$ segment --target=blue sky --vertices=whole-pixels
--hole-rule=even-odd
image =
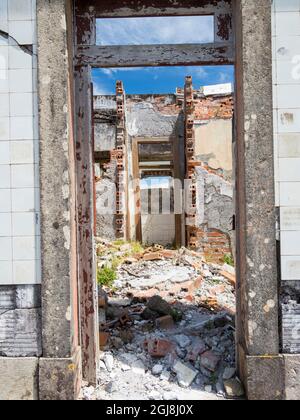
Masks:
[[[147,44],[202,43],[213,42],[213,16],[192,16],[190,17],[171,17],[112,19],[97,19],[97,44],[102,45],[130,45]],[[204,85],[233,83],[234,71],[232,66],[204,67],[160,67],[109,69],[93,69],[94,94],[115,94],[115,82],[122,79],[127,94],[135,94],[174,93],[177,87],[183,87],[185,76],[189,75],[193,76],[193,84],[196,89]]]
[[[125,45],[174,44],[197,43],[206,43],[213,42],[214,38],[214,16],[185,16],[183,17],[153,17],[97,19],[97,45]]]
[[[127,94],[141,94],[170,93],[175,93],[176,87],[183,87],[185,76],[190,75],[193,77],[193,82],[194,88],[198,89],[200,86],[207,85],[229,83],[233,83],[234,71],[232,66],[218,66],[214,67],[159,67],[139,68],[117,69],[93,69],[94,94],[100,94],[107,95],[115,93],[115,84],[117,80],[122,80]]]

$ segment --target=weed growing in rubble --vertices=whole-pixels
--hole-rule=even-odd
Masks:
[[[144,252],[144,249],[142,245],[140,244],[142,243],[136,242],[132,242],[131,245],[132,253],[135,254],[140,254]]]
[[[98,271],[97,276],[98,284],[102,286],[106,286],[110,287],[117,278],[117,274],[116,269],[108,267],[105,267],[99,270]]]
[[[126,244],[126,241],[122,239],[120,239],[113,242],[113,244],[114,246],[119,247]]]
[[[234,265],[234,260],[232,254],[226,254],[224,257],[224,263],[225,263],[233,267],[234,267],[235,263]]]

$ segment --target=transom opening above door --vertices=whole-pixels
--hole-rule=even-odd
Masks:
[[[149,17],[121,18],[113,18],[97,19],[96,30],[97,38],[97,45],[107,46],[112,45],[151,45],[174,44],[198,44],[214,42],[214,16],[195,16]]]

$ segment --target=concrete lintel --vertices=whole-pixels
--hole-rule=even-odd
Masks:
[[[0,400],[38,400],[38,358],[11,358],[1,357],[0,360],[0,382]]]
[[[81,385],[81,349],[78,347],[72,358],[54,359],[56,358],[41,358],[39,365],[39,400],[76,400],[79,394]]]

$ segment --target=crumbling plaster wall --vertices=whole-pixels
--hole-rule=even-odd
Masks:
[[[97,236],[112,240],[116,239],[115,219],[116,197],[116,165],[107,165],[107,169],[103,171],[97,177],[97,172],[99,171],[99,167],[96,168],[96,232]],[[95,152],[110,152],[116,148],[116,124],[117,118],[116,111],[117,109],[115,96],[99,96],[94,96],[94,130]]]
[[[176,104],[176,99],[175,95],[126,95],[126,114],[128,145],[127,158],[128,162],[129,200],[129,211],[131,215],[130,237],[135,240],[135,208],[132,147],[132,143],[136,137],[149,138],[153,138],[162,137],[169,138],[175,135],[179,136],[183,146],[183,139],[181,107]],[[116,116],[116,100],[115,96],[96,96],[94,99],[95,121],[95,151],[110,151],[115,148],[116,140],[116,123],[114,119]],[[115,239],[115,219],[114,214],[103,214],[103,210],[99,203],[103,203],[103,194],[110,198],[115,196],[115,181],[116,173],[112,165],[109,165],[107,170],[96,184],[97,204],[97,235]],[[184,172],[184,160],[180,161],[181,171]],[[174,224],[174,217],[170,221],[172,227]],[[114,199],[111,204],[115,204]],[[157,214],[157,218],[162,217]],[[164,224],[166,219],[164,216]]]
[[[195,102],[195,157],[203,166],[198,172],[198,210],[197,227],[199,227],[199,241],[201,250],[208,254],[214,253],[217,259],[222,258],[223,254],[231,253],[234,245],[233,224],[234,207],[233,202],[232,155],[232,96],[230,91],[223,92],[225,85],[215,86],[213,95],[201,94]],[[184,156],[184,111],[177,95],[157,95],[126,95],[126,115],[128,142],[129,197],[129,211],[132,216],[135,212],[135,206],[133,176],[132,145],[136,138],[169,138],[175,136],[179,141],[179,159],[176,163],[179,167],[180,178],[184,179],[185,167],[185,160],[180,158]],[[116,110],[115,96],[98,96],[94,98],[95,116],[95,151],[112,150],[115,146],[114,114]],[[97,220],[97,235],[104,236],[114,239],[114,216],[101,214],[98,205]],[[97,204],[102,200],[104,194],[113,194],[114,184],[114,176],[110,168],[96,184],[97,198]],[[147,219],[147,230],[156,231],[153,222],[160,224],[156,217]],[[131,216],[130,238],[135,239],[135,218]],[[170,217],[170,226],[174,226],[174,217]],[[149,221],[152,221],[152,229],[149,228]],[[166,215],[160,216],[165,222]]]
[[[132,149],[132,142],[139,138],[149,139],[162,138],[177,138],[179,143],[179,148],[183,149],[183,118],[181,106],[177,103],[175,95],[170,94],[158,95],[127,95],[127,125],[129,145],[129,149]],[[160,211],[154,211],[154,206],[152,206],[151,214],[146,214],[142,212],[142,239],[144,243],[149,244],[158,243],[164,245],[172,245],[175,240],[175,216],[173,213],[169,214],[156,214]],[[148,195],[145,189],[141,195],[142,203],[142,209],[148,206]],[[183,178],[184,164],[184,158],[174,162],[175,165],[179,165],[179,170]],[[129,173],[129,179],[133,181],[133,173]],[[154,197],[155,195],[155,190],[151,190]],[[128,167],[132,169],[132,162]]]
[[[39,169],[38,170],[39,156],[37,106],[37,52],[36,29],[36,0],[0,0],[0,7],[0,356],[16,357],[27,356],[39,356],[41,352],[41,340],[40,289],[38,285],[41,281],[40,256]]]
[[[232,184],[233,166],[232,137],[232,119],[212,119],[212,120],[195,123],[195,136],[196,140],[195,149],[195,155],[197,160],[204,162],[216,173]]]
[[[176,107],[176,100],[175,95],[127,95],[127,121],[128,135],[132,137],[169,137],[177,134],[178,117],[181,111],[180,107]]]
[[[275,167],[276,206],[279,210],[280,216],[280,230],[277,235],[280,239],[282,303],[282,343],[283,351],[287,353],[300,353],[300,239],[300,179],[299,175],[300,159],[300,62],[299,55],[300,33],[300,1],[286,1],[274,0],[272,13],[273,23],[273,86],[274,130]]]
[[[213,87],[214,95],[206,95],[202,92],[195,101],[194,117],[195,153],[195,160],[201,164],[196,170],[197,205],[196,228],[196,234],[199,251],[203,252],[209,260],[223,260],[225,254],[234,254],[235,240],[233,221],[235,212],[234,197],[233,154],[233,100],[231,92],[232,87],[228,84],[227,91],[221,91],[226,87],[222,85]]]

